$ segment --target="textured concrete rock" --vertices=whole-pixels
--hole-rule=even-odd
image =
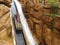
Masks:
[[[4,4],[0,4],[0,16],[1,18],[4,14],[5,16],[5,13],[9,12],[9,7],[5,6]]]
[[[25,14],[27,20],[30,28],[30,27],[31,31],[34,36],[35,39],[37,39],[37,42],[40,43],[39,45],[60,45],[60,44],[58,44],[60,42],[60,39],[57,38],[60,33],[56,34],[57,31],[58,31],[58,29],[57,30],[54,30],[54,28],[59,28],[60,31],[60,24],[59,23],[60,23],[60,19],[57,18],[57,19],[53,15],[51,16],[51,14],[53,14],[54,11],[52,11],[52,9],[51,9],[52,7],[51,7],[51,4],[49,4],[48,0],[45,0],[42,2],[43,3],[43,5],[41,3],[40,4],[38,0],[27,0],[26,3],[25,2],[23,7],[25,7],[25,10],[23,10]],[[54,13],[55,14],[57,15],[57,14],[60,14],[60,9],[58,9],[57,13]],[[58,1],[56,0],[56,2],[59,2],[59,0]],[[52,34],[54,34],[53,36]],[[55,41],[55,39],[57,40]],[[58,7],[59,8],[59,6]],[[56,23],[54,24],[54,23]],[[41,34],[41,33],[43,33]],[[55,36],[57,36],[55,37]],[[54,39],[53,38],[54,37]],[[41,39],[41,38],[43,38]],[[54,44],[54,43],[56,43]],[[23,0],[24,1],[24,0]],[[21,1],[20,1],[21,2]],[[55,19],[54,18],[55,18]],[[42,29],[41,28],[42,28]],[[55,41],[55,42],[54,41]],[[42,43],[41,42],[42,42]]]
[[[11,1],[13,0],[0,0],[0,4],[3,4],[9,7],[11,6]]]
[[[54,28],[52,40],[52,45],[60,45],[60,32],[55,28]]]
[[[12,35],[12,28],[10,22],[10,12],[11,0],[0,0],[0,40],[3,40],[1,41],[3,42],[0,41],[0,45],[13,45],[13,41],[11,40],[13,40]],[[8,41],[7,42],[7,40],[8,40]],[[4,41],[5,41],[5,42],[4,43]],[[10,41],[10,42],[9,43],[9,41]]]
[[[0,41],[0,45],[9,45],[4,41]]]
[[[52,30],[48,28],[46,24],[44,24],[43,29],[43,35],[45,39],[47,45],[51,45],[52,35]]]

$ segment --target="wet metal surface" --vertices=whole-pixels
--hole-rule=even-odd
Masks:
[[[15,35],[16,39],[16,45],[26,45],[23,34],[22,30],[16,32],[16,37]]]

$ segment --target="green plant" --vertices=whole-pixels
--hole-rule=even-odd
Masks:
[[[58,9],[58,3],[54,0],[48,0],[48,2],[51,6],[51,9],[52,13],[56,13]]]
[[[39,3],[42,3],[42,0],[39,0]]]
[[[51,16],[53,18],[56,16],[60,17],[60,14],[53,14],[53,13],[48,16]]]
[[[50,14],[49,16],[53,18],[57,15],[55,14]]]
[[[48,0],[48,3],[53,5],[56,6],[57,6],[57,2],[54,0]]]

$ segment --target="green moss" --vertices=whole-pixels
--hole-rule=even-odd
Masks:
[[[53,18],[56,16],[60,17],[60,14],[53,14],[53,13],[48,16],[51,16]]]
[[[55,14],[50,14],[51,17],[55,17],[57,15]]]
[[[54,18],[51,23],[51,28],[50,28],[53,32],[54,28]]]
[[[51,6],[52,12],[56,13],[58,9],[58,3],[54,0],[48,0],[48,2]]]
[[[52,5],[53,6],[57,6],[57,2],[54,0],[48,0],[48,3]]]
[[[42,0],[39,0],[40,3],[42,3]]]

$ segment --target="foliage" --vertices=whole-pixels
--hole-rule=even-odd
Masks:
[[[49,15],[50,17],[54,18],[56,16],[60,17],[60,14],[53,14],[53,13]]]
[[[42,0],[39,0],[40,3],[42,3]]]
[[[54,0],[48,0],[48,3],[51,4],[52,8],[57,8],[58,6],[57,2]]]

